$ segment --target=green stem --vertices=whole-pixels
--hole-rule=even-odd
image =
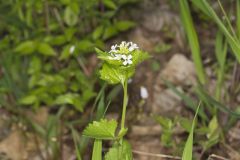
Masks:
[[[128,83],[127,84],[128,80],[127,79],[123,82],[125,83],[122,83],[124,93],[123,98],[123,107],[122,112],[121,125],[120,132],[124,130],[125,128],[125,123],[126,111],[128,100],[128,96],[127,92],[128,88],[127,90],[128,85],[127,87]],[[121,160],[121,154],[123,151],[123,145],[122,147],[123,142],[123,138],[124,137],[120,138],[119,142],[121,146],[120,150],[118,150],[118,160]]]
[[[121,130],[123,130],[125,126],[125,123],[126,111],[128,100],[128,96],[127,92],[128,88],[128,83],[127,82],[129,81],[125,80],[125,82],[123,84],[124,97],[123,98],[123,108],[122,112],[121,125]]]

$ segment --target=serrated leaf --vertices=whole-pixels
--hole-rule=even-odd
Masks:
[[[37,47],[38,52],[42,54],[42,55],[51,56],[55,56],[56,54],[56,52],[54,50],[49,44],[45,43],[42,43],[38,44],[38,49]]]
[[[136,50],[132,52],[133,60],[132,58],[133,64],[133,65],[137,65],[144,61],[145,60],[150,58],[150,56],[147,52],[139,51],[141,50]]]
[[[100,71],[100,76],[101,76],[100,78],[106,81],[111,84],[123,83],[121,84],[123,84],[126,79],[132,76],[134,72],[134,68],[127,68],[127,69],[119,67],[120,66],[116,67],[115,67],[112,65],[105,63]]]
[[[110,149],[105,156],[104,160],[114,160],[118,159],[123,160],[131,160],[133,159],[132,154],[131,146],[125,139],[122,144],[120,144],[116,142],[112,148],[110,148]]]
[[[115,137],[115,132],[117,127],[117,123],[116,120],[111,120],[109,121],[105,119],[101,119],[100,121],[94,121],[94,122],[90,124],[84,129],[83,134],[85,136],[97,139],[114,139]]]

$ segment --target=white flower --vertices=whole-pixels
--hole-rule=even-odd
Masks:
[[[110,55],[109,57],[108,55],[108,59],[113,60],[120,60],[122,61],[124,66],[129,65],[133,63],[132,60],[132,55],[129,55],[130,52],[134,51],[134,50],[139,48],[136,43],[130,42],[122,41],[120,45],[118,45],[116,44],[111,46],[111,50],[109,51]],[[125,53],[122,53],[123,52]]]
[[[111,51],[108,53],[113,53],[111,52],[116,53],[117,52],[116,48],[118,47],[117,43],[116,45],[112,45],[111,47]]]
[[[129,50],[130,52],[134,51],[134,50],[139,48],[137,45],[137,44],[130,42],[129,43],[130,45]]]
[[[69,50],[70,54],[74,54],[73,53],[75,49],[75,47],[76,46],[72,45]]]
[[[124,66],[125,64],[125,66],[129,64],[130,64],[134,63],[132,61],[132,55],[127,55],[129,56],[123,55],[122,56],[123,61],[124,59],[123,64]]]
[[[148,96],[148,92],[146,88],[147,87],[141,86],[140,89],[140,95],[142,99],[147,99],[149,95]]]
[[[123,48],[127,47],[128,43],[125,42],[127,41],[122,41],[120,45],[119,44],[119,48]]]

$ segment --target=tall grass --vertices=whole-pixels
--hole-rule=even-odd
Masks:
[[[227,45],[226,41],[225,41],[222,33],[220,32],[218,32],[216,37],[215,50],[216,58],[218,63],[217,74],[217,83],[215,92],[215,96],[216,100],[220,100],[221,96],[221,91],[223,86],[223,82],[225,73],[225,67],[227,51]]]
[[[201,104],[200,102],[198,106],[193,120],[192,123],[191,129],[187,140],[185,145],[182,157],[182,160],[192,160],[193,144],[193,137],[196,120],[197,115]]]
[[[206,82],[206,78],[202,62],[198,38],[196,31],[194,27],[193,21],[191,16],[189,6],[187,0],[181,0],[179,1],[180,5],[181,19],[185,30],[187,35],[189,44],[191,49],[192,55],[192,56],[196,70],[197,75],[200,82],[200,83],[205,84]]]
[[[225,36],[228,43],[233,53],[239,62],[240,62],[240,45],[239,40],[237,36],[233,30],[229,20],[224,11],[220,2],[219,2],[221,9],[222,9],[225,16],[226,21],[227,19],[227,25],[229,26],[226,26],[223,22],[217,15],[210,5],[206,0],[192,0],[192,3],[197,7],[204,13],[212,19],[217,25],[219,29],[223,34]],[[240,27],[239,16],[239,3],[237,0],[238,12],[237,11],[238,19],[238,27]]]

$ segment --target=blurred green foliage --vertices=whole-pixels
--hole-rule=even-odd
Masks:
[[[95,97],[94,86],[96,80],[95,71],[90,72],[88,66],[95,68],[89,64],[89,54],[94,53],[94,47],[104,48],[105,41],[115,36],[121,32],[128,30],[136,25],[134,22],[127,20],[119,20],[117,17],[120,9],[125,5],[135,3],[139,0],[34,0],[9,0],[7,1],[2,1],[0,5],[0,34],[1,38],[0,45],[0,62],[1,66],[0,71],[0,104],[5,107],[14,110],[14,107],[28,105],[37,108],[41,105],[54,106],[69,105],[74,106],[76,110],[82,111],[91,98]]]

